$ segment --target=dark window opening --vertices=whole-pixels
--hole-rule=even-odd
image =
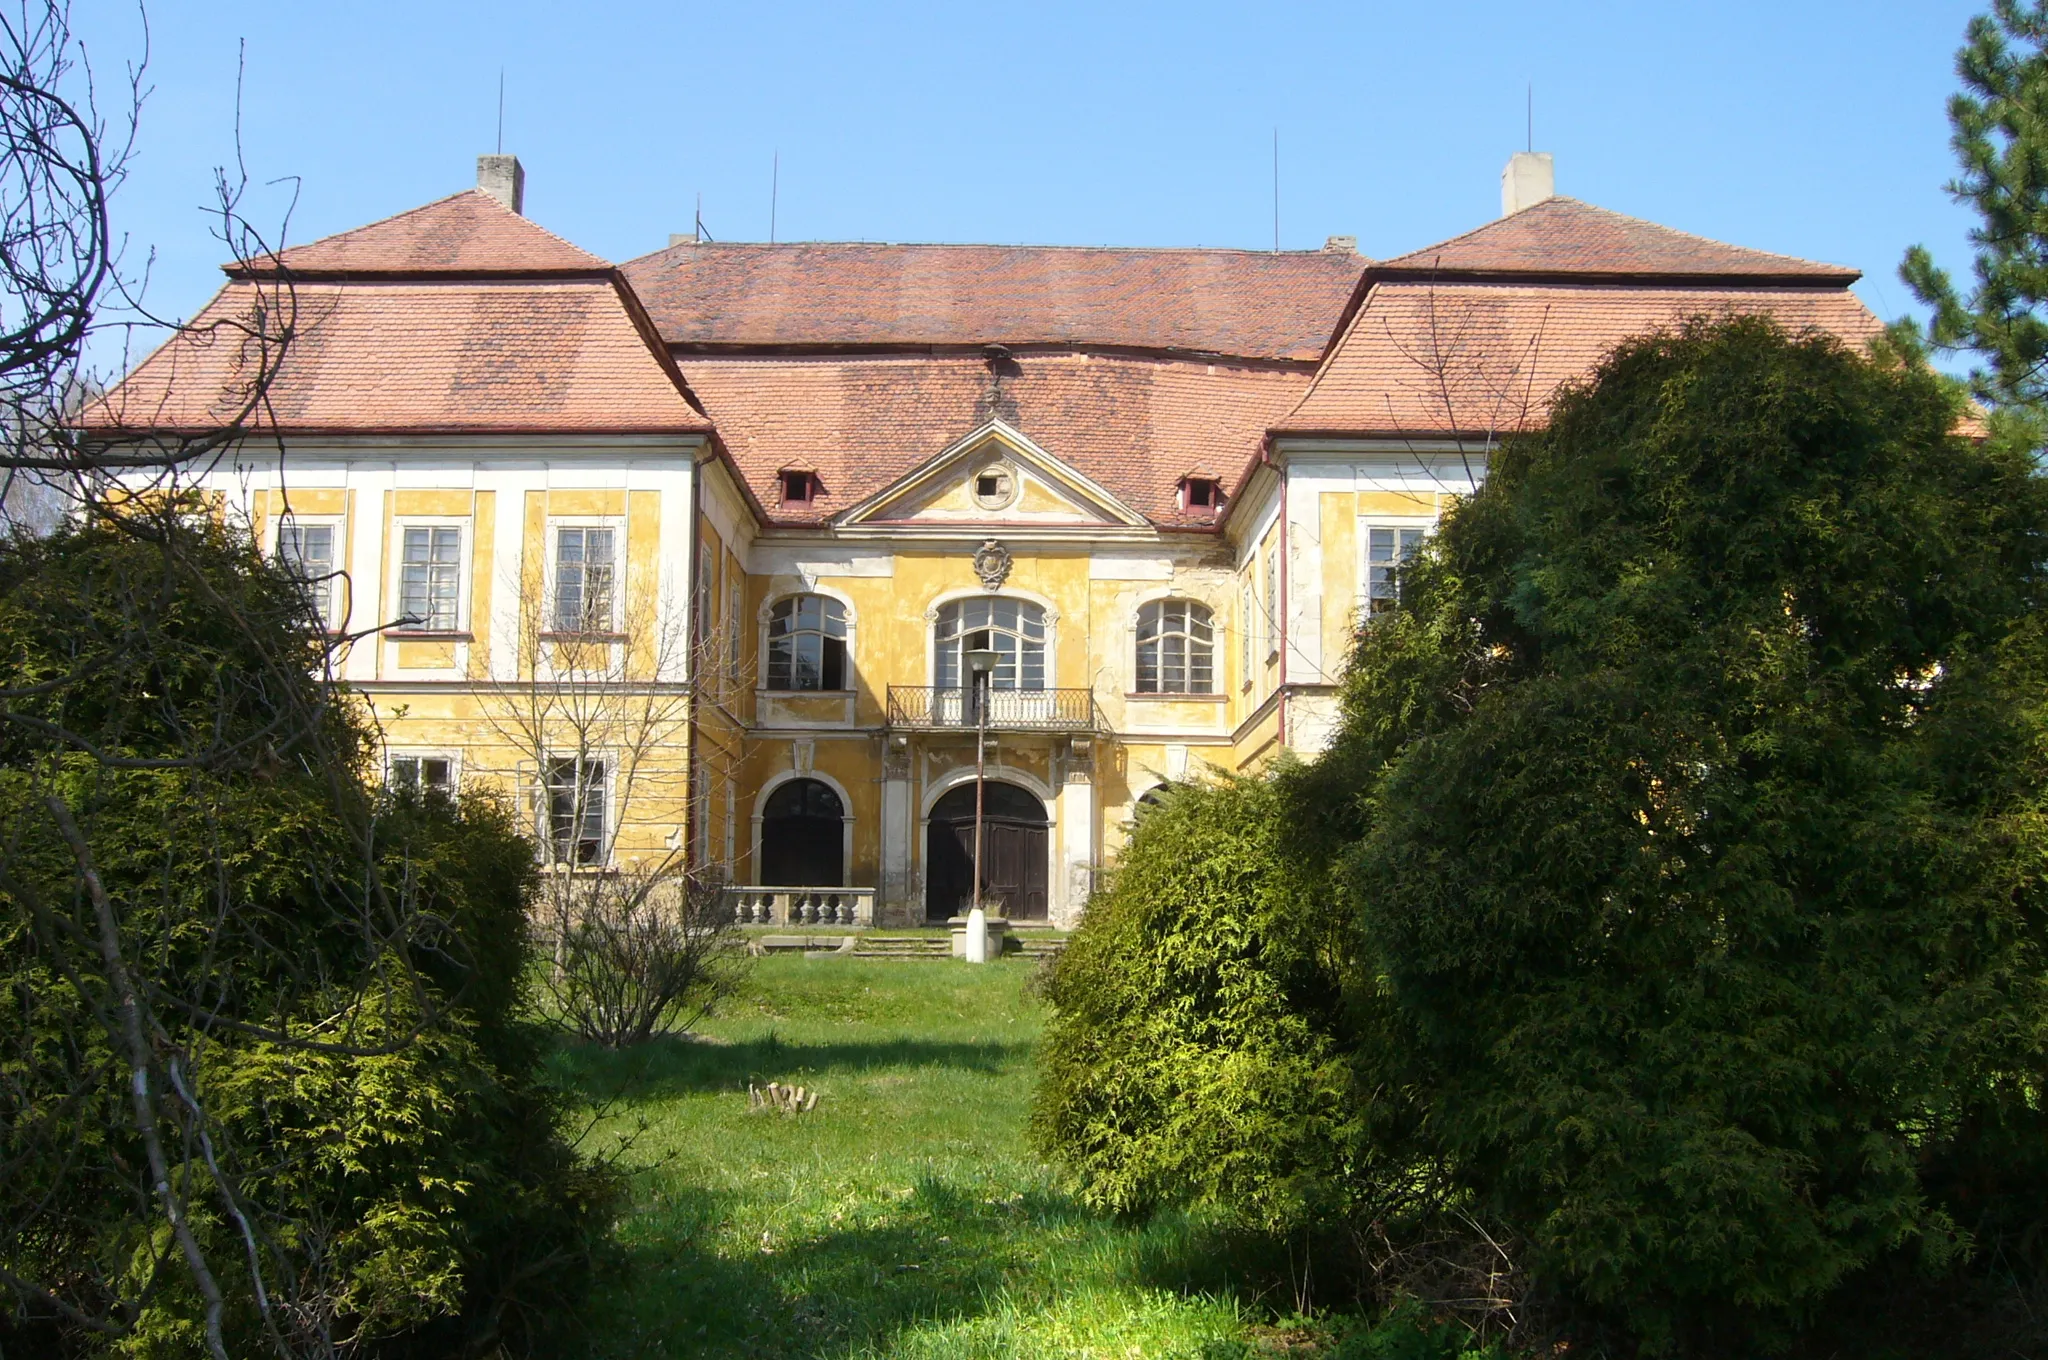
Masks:
[[[1220,481],[1211,478],[1189,477],[1183,482],[1185,507],[1190,511],[1199,510],[1213,511],[1221,507],[1224,501],[1223,489]]]
[[[1001,480],[997,475],[984,475],[977,478],[977,495],[987,498],[994,498],[1002,495]]]
[[[779,474],[782,502],[808,503],[816,497],[817,480],[811,472],[786,470]]]
[[[453,794],[452,761],[444,757],[416,756],[393,756],[389,765],[389,784],[395,789],[416,793],[449,796]]]
[[[602,865],[605,855],[607,785],[605,762],[593,759],[559,758],[550,761],[547,774],[547,799],[551,850],[556,863],[578,866]]]
[[[774,691],[843,690],[848,687],[847,660],[847,626],[844,606],[832,598],[816,595],[800,595],[778,601],[771,611],[768,631],[767,688]]]
[[[813,779],[794,779],[778,787],[762,809],[760,878],[764,885],[784,887],[839,887],[844,881],[844,808],[832,787]]]

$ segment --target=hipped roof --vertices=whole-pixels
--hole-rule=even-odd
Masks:
[[[1543,422],[1550,398],[1560,384],[1587,376],[1605,355],[1630,337],[1677,325],[1691,317],[1752,313],[1769,315],[1794,332],[1816,328],[1860,346],[1876,336],[1883,327],[1852,292],[1840,287],[1637,286],[1483,282],[1441,283],[1394,280],[1375,283],[1300,403],[1272,427],[1274,434],[1384,436],[1505,434]]]
[[[200,315],[130,374],[88,417],[98,426],[197,429],[219,424],[243,410],[271,358],[265,339],[288,327],[292,337],[255,420],[258,429],[326,433],[699,433],[711,430],[628,288],[608,263],[559,239],[479,191],[466,191],[368,226],[290,249],[276,259],[224,266],[231,280]]]
[[[1140,249],[955,245],[686,243],[628,262],[622,268],[669,343],[680,351],[974,348],[990,344],[1171,352],[1304,362],[1320,358],[1365,262],[1352,251],[1268,252],[1210,249]]]

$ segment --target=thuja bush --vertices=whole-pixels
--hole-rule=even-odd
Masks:
[[[1336,873],[1358,922],[1350,985],[1383,1000],[1390,1028],[1376,1054],[1418,1098],[1429,1143],[1481,1210],[1517,1227],[1536,1275],[1588,1324],[1614,1326],[1650,1353],[1726,1354],[1788,1343],[1817,1305],[1876,1262],[1907,1260],[1922,1277],[1956,1269],[2038,1206],[2043,1156],[1985,1159],[1979,1139],[2018,1149],[2041,1134],[2047,684],[2039,612],[2048,500],[2026,454],[1956,438],[1954,402],[1935,376],[1750,318],[1691,325],[1624,345],[1585,386],[1561,394],[1546,430],[1511,440],[1402,582],[1402,609],[1367,632],[1346,689],[1346,725],[1314,782],[1340,792],[1352,824]]]
[[[1510,441],[1401,580],[1401,607],[1362,632],[1330,753],[1278,778],[1189,789],[1145,819],[1054,977],[1037,1130],[1100,1205],[1218,1202],[1259,1223],[1347,1224],[1397,1271],[1436,1251],[1446,1219],[1480,1226],[1517,1292],[1517,1336],[1544,1329],[1601,1352],[1708,1356],[1797,1348],[1818,1354],[1903,1298],[1984,1300],[2043,1272],[2041,1229],[2048,1224],[2048,982],[2041,957],[2048,853],[2048,630],[2040,613],[2048,498],[2027,451],[1957,438],[1954,396],[1929,372],[1738,317],[1635,340],[1554,403],[1548,428]],[[1454,1296],[1417,1266],[1414,1293],[1446,1312]],[[2011,1353],[2012,1334],[1988,1320],[1988,1353]]]
[[[0,1129],[0,1346],[12,1353],[459,1355],[532,1350],[573,1306],[601,1250],[615,1188],[608,1172],[577,1157],[564,1135],[564,1104],[542,1078],[542,1039],[524,1020],[531,957],[524,906],[534,858],[508,810],[486,797],[387,799],[371,783],[373,735],[347,696],[316,679],[324,648],[299,586],[260,563],[245,539],[208,521],[138,509],[134,521],[0,543]]]
[[[1051,974],[1046,993],[1054,1009],[1041,1049],[1034,1129],[1041,1146],[1073,1167],[1086,1200],[1125,1213],[1170,1203],[1207,1205],[1252,1228],[1283,1229],[1335,1218],[1347,1191],[1343,1170],[1360,1123],[1340,1033],[1342,1016],[1331,920],[1314,909],[1314,880],[1290,864],[1278,791],[1271,782],[1250,779],[1178,785],[1157,807],[1144,811],[1117,866]]]

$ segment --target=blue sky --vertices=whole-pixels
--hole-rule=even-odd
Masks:
[[[526,164],[530,217],[614,261],[655,250],[689,227],[701,192],[705,224],[718,239],[768,239],[772,160],[779,152],[778,239],[1272,246],[1272,134],[1280,134],[1281,245],[1301,249],[1349,233],[1368,255],[1391,256],[1476,226],[1498,214],[1498,170],[1524,144],[1525,91],[1533,82],[1535,147],[1555,153],[1560,192],[1707,236],[1863,268],[1865,300],[1886,319],[1909,306],[1895,269],[1905,246],[1920,241],[1962,271],[1969,217],[1941,188],[1953,171],[1943,104],[1954,88],[1953,53],[1977,4],[1721,0],[1708,4],[890,4],[256,3],[158,0],[150,9],[152,83],[136,170],[117,206],[117,226],[158,255],[149,301],[173,316],[195,311],[220,282],[203,212],[214,166],[232,159],[237,40],[247,40],[242,142],[255,178],[297,177],[289,239],[299,242],[370,221],[473,184],[475,156],[494,147],[500,68],[505,76],[504,145]],[[78,20],[102,68],[140,49],[137,14],[114,0],[94,0]],[[258,220],[278,221],[290,190],[278,185],[254,201]]]

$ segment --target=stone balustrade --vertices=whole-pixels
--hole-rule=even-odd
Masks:
[[[874,923],[875,887],[790,887],[733,885],[723,890],[736,925],[802,926],[806,925],[871,927]]]

